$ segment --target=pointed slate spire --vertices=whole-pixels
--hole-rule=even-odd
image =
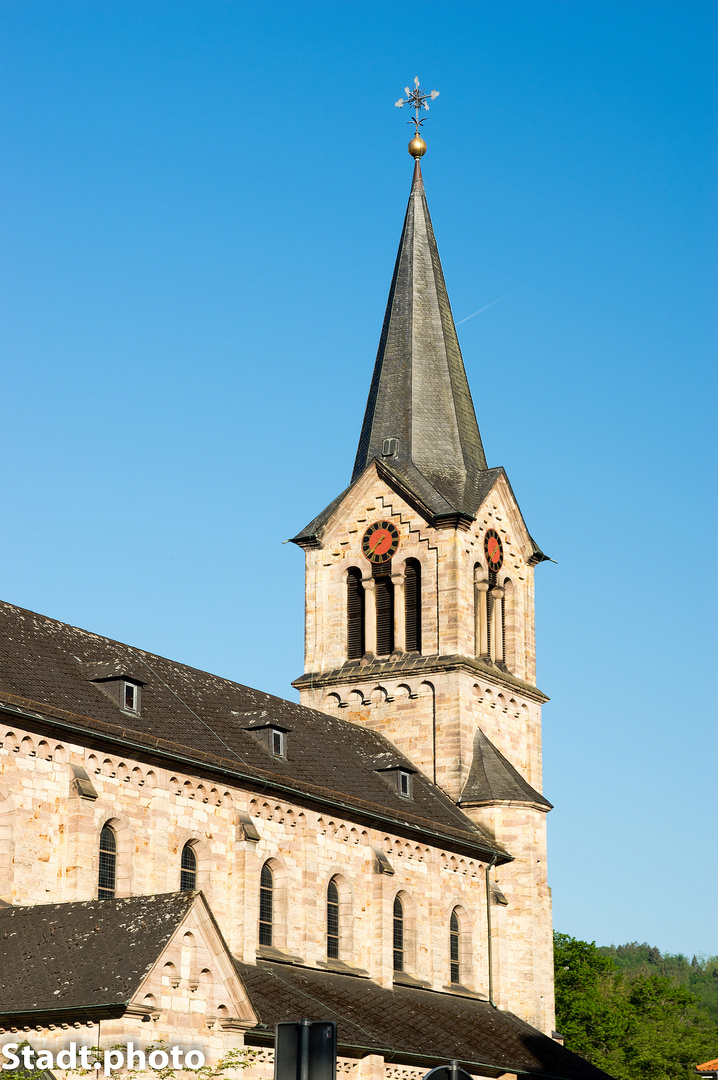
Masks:
[[[457,337],[417,156],[414,174],[352,479],[356,479],[374,458],[380,459],[438,513],[474,517],[480,503],[480,493],[485,485],[487,465]]]

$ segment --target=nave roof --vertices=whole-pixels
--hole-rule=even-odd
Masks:
[[[412,800],[405,799],[375,768],[376,759],[388,750],[398,753],[385,737],[366,728],[6,603],[0,603],[0,705],[45,719],[77,741],[102,738],[117,744],[114,752],[129,757],[148,754],[165,759],[166,767],[225,776],[227,782],[278,797],[326,807],[336,814],[483,859],[497,853],[499,863],[511,858],[504,848],[468,819],[444,792],[421,773],[415,777]],[[97,680],[125,676],[142,684],[140,713],[127,712],[103,690]],[[286,758],[276,758],[251,729],[262,711],[286,733]]]

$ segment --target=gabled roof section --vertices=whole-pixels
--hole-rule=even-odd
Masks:
[[[398,448],[389,463],[411,483],[411,465],[441,495],[455,512],[472,518],[478,508],[476,489],[480,474],[488,469],[464,367],[425,194],[418,158],[392,281],[352,479],[357,479],[372,459],[382,456],[386,439],[398,439]]]
[[[273,1042],[274,1024],[304,1015],[337,1021],[338,1050],[353,1057],[367,1053],[383,1054],[387,1062],[422,1065],[425,1070],[456,1058],[462,1067],[475,1074],[497,1077],[505,1073],[562,1080],[608,1080],[607,1075],[512,1014],[500,1010],[475,997],[396,985],[388,990],[365,978],[285,964],[261,962],[255,966],[235,961],[238,973],[260,1023],[246,1035],[248,1044]]]
[[[23,1016],[48,1016],[100,1010],[113,1015],[121,1014],[198,898],[198,893],[186,892],[108,900],[0,908],[0,1018]]]
[[[228,782],[253,790],[272,791],[276,796],[343,813],[346,817],[406,836],[424,836],[427,843],[449,845],[452,850],[470,849],[478,857],[496,852],[501,863],[511,858],[504,848],[468,819],[442,790],[422,774],[415,784],[411,806],[386,784],[373,768],[378,753],[397,750],[384,736],[369,729],[133,647],[7,604],[0,602],[0,709],[18,714],[18,723],[46,721],[79,742],[89,736],[111,742],[122,755],[148,756],[170,768],[206,776],[223,776]],[[100,663],[130,670],[143,681],[142,715],[126,712],[89,677]],[[287,733],[285,758],[274,758],[246,726],[263,711]]]
[[[552,809],[552,804],[529,784],[491,742],[480,729],[477,729],[474,740],[473,757],[468,779],[460,798],[460,804],[476,806],[506,803],[521,803],[545,811]]]

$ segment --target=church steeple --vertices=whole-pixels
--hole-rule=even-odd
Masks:
[[[415,159],[414,176],[398,252],[352,478],[356,480],[372,460],[379,457],[436,516],[455,514],[473,519],[480,502],[487,465],[462,358],[426,198],[420,163],[426,144],[417,136],[408,146]]]

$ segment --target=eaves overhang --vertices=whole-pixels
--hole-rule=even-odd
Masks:
[[[471,837],[469,830],[434,827],[430,821],[407,813],[399,818],[373,803],[311,784],[295,782],[265,770],[238,769],[233,761],[202,752],[149,735],[139,740],[135,731],[31,701],[0,690],[0,713],[46,725],[53,730],[60,730],[76,736],[84,744],[93,739],[98,745],[116,747],[125,755],[130,749],[165,766],[169,761],[173,765],[184,764],[191,773],[232,780],[253,791],[280,796],[312,809],[339,811],[348,818],[370,827],[386,828],[396,835],[413,840],[420,838],[432,846],[449,847],[451,851],[486,861],[495,856],[499,865],[513,861],[513,857],[502,845],[488,843],[480,837]]]

